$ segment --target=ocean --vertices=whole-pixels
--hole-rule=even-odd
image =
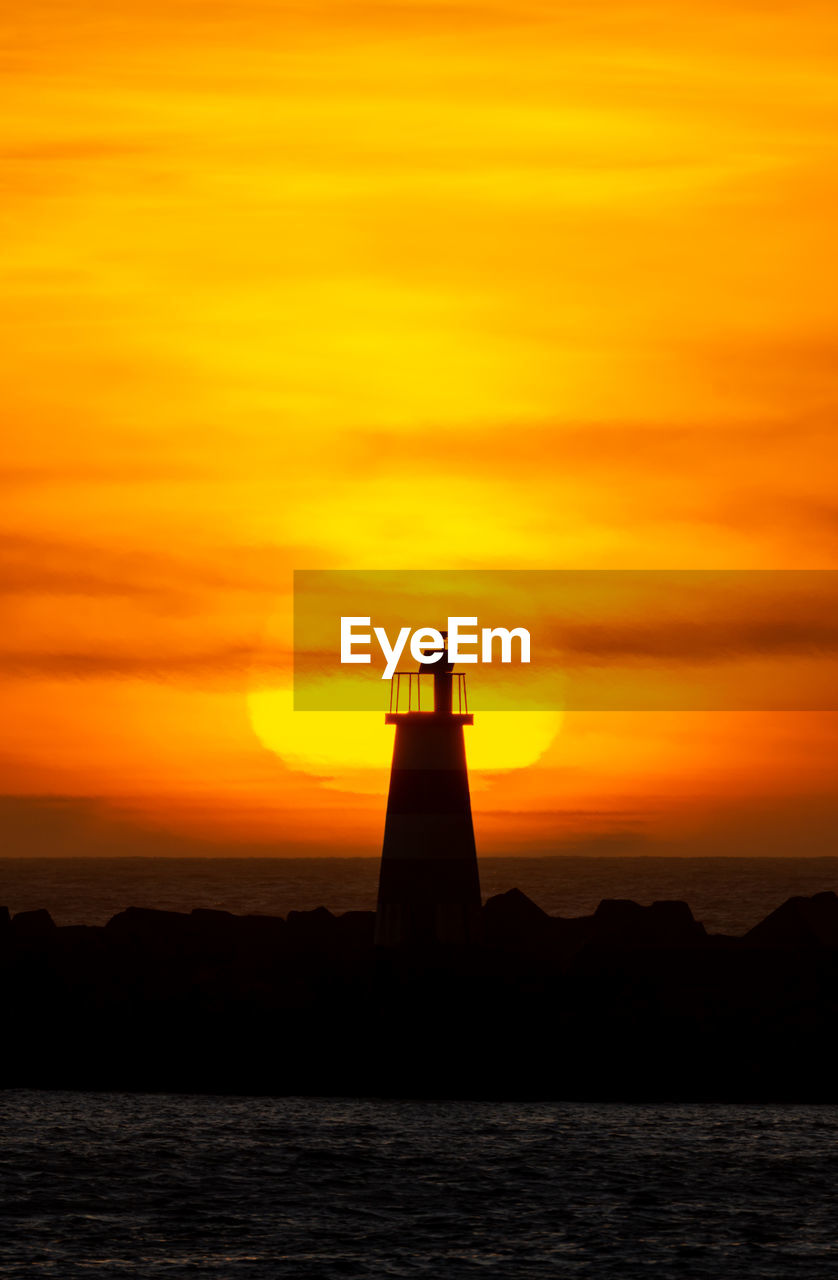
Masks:
[[[7,1277],[219,1277],[225,1280],[330,1280],[420,1277],[437,1280],[560,1278],[758,1278],[832,1280],[838,1266],[838,1107],[582,1105],[51,1093],[13,1091],[0,1096],[1,1273]]]
[[[195,907],[221,908],[237,913],[279,914],[325,906],[334,912],[375,909],[378,858],[115,858],[0,858],[0,903],[14,912],[46,907],[58,924],[101,924],[128,905],[187,911]],[[711,932],[743,933],[791,895],[838,889],[838,858],[694,858],[561,856],[480,859],[480,874],[484,898],[517,886],[550,914],[576,916],[591,913],[602,898],[630,898],[644,904],[661,899],[684,899]]]

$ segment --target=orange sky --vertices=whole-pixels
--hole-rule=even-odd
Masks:
[[[293,568],[838,568],[836,457],[838,14],[831,3],[461,3],[227,2],[30,0],[4,19],[0,342],[6,427],[0,482],[1,675],[4,712],[0,821],[6,852],[373,852],[379,850],[390,733],[382,727],[380,768],[293,770],[259,742],[247,713],[254,657],[272,637],[275,683],[287,685],[287,652],[272,620],[286,616]],[[482,851],[835,852],[835,715],[569,713],[550,750],[530,769],[474,777],[475,822]]]

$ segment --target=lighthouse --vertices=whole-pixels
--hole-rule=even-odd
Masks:
[[[431,671],[396,672],[391,683],[391,703],[384,721],[396,727],[381,861],[375,935],[376,944],[385,948],[410,944],[466,944],[479,940],[481,900],[463,729],[474,722],[468,709],[464,675],[454,673],[447,646]],[[407,710],[401,707],[407,687]]]

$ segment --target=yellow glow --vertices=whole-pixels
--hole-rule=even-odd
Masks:
[[[385,726],[381,713],[361,712],[294,712],[291,691],[279,689],[256,689],[248,693],[248,707],[254,731],[264,746],[278,755],[292,768],[322,776],[326,773],[330,784],[339,786],[359,769],[388,767],[392,751],[393,729]],[[561,728],[563,716],[560,711],[536,712],[482,712],[477,716],[474,728],[467,730],[466,747],[469,766],[474,770],[501,771],[523,768],[533,763],[546,752]]]

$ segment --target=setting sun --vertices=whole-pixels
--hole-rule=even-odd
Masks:
[[[358,786],[357,771],[387,769],[392,755],[393,728],[385,726],[383,713],[359,712],[294,712],[292,692],[280,689],[259,689],[249,692],[248,705],[252,726],[262,744],[280,757],[290,768],[314,775],[335,787],[346,787],[349,781]],[[533,764],[546,752],[562,728],[562,712],[491,712],[476,713],[474,727],[466,730],[466,749],[470,767],[476,771],[491,772],[520,769]]]

